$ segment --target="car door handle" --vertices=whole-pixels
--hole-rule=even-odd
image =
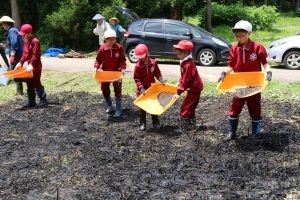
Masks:
[[[145,38],[145,34],[141,34],[140,36],[141,38]]]
[[[172,38],[168,37],[166,37],[167,41],[172,41]]]

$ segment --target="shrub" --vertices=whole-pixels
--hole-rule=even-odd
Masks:
[[[253,6],[244,6],[240,3],[233,4],[229,5],[221,5],[216,3],[212,3],[212,24],[214,27],[217,26],[227,25],[228,26],[233,27],[236,22],[240,20],[246,20],[250,21],[252,25],[254,30],[272,30],[274,24],[279,16],[279,12],[278,14],[275,6],[265,6],[265,5],[257,7]],[[199,20],[200,24],[199,26],[205,26],[205,18],[206,8],[204,8],[199,11],[199,16],[200,16]]]

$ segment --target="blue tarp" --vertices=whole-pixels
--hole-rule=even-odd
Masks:
[[[42,56],[43,54],[43,56],[52,57],[56,57],[60,54],[65,54],[67,53],[66,49],[60,48],[54,48],[50,47],[48,48],[44,51],[43,52]]]

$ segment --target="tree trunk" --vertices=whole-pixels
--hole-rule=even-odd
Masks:
[[[212,27],[212,9],[211,0],[207,0],[206,3],[206,30],[212,33],[213,32]]]
[[[182,20],[181,13],[181,11],[180,6],[175,6],[173,13],[172,19],[178,20]]]
[[[268,5],[268,0],[264,0],[264,5],[268,6],[266,5]]]
[[[283,2],[283,0],[279,0],[279,12],[282,12]]]
[[[19,30],[21,26],[21,20],[18,6],[17,1],[18,0],[10,0],[11,7],[11,11],[12,15],[11,18],[16,22],[15,24],[15,28],[16,26]]]
[[[299,8],[299,0],[296,0],[295,5],[295,12],[297,12]]]

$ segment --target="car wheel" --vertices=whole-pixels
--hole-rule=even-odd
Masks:
[[[284,64],[287,69],[292,69],[297,70],[295,69],[300,69],[300,52],[296,51],[292,51],[288,53],[287,53],[284,58]]]
[[[135,56],[135,46],[131,46],[133,47],[130,47],[127,53],[128,58],[131,63],[137,63],[138,61],[138,60]]]
[[[199,53],[197,57],[197,59],[200,65],[205,66],[211,66],[216,64],[216,55],[214,51],[210,49],[206,48],[207,49],[202,49]]]

